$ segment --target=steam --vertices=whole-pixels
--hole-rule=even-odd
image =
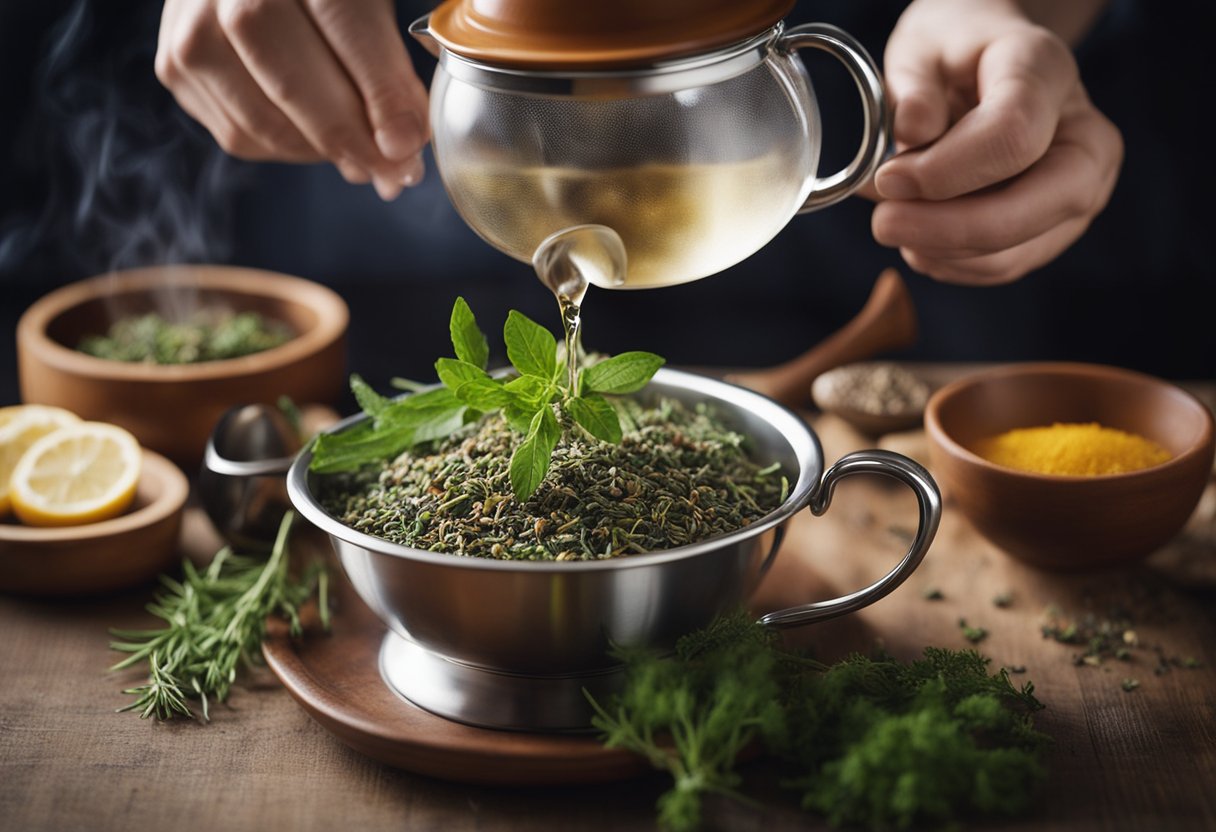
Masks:
[[[230,253],[230,228],[225,207],[237,167],[157,84],[153,71],[157,20],[151,15],[115,47],[97,19],[99,0],[79,0],[56,26],[36,74],[36,113],[14,163],[36,169],[47,186],[45,203],[23,215],[0,222],[0,276],[29,271],[65,271],[79,277],[141,266],[223,261]],[[188,314],[191,300],[167,269],[166,314],[178,317]]]

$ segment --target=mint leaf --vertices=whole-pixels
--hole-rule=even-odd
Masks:
[[[335,434],[322,434],[317,436],[313,444],[310,470],[322,473],[332,473],[356,470],[364,465],[395,456],[411,444],[414,433],[413,426],[402,426],[386,429],[374,429],[371,423],[367,422],[357,427]]]
[[[439,387],[428,391],[407,396],[392,402],[382,413],[377,425],[391,426],[416,425],[433,419],[446,413],[464,407],[446,387]]]
[[[547,405],[539,410],[532,419],[527,436],[512,455],[509,467],[509,475],[515,497],[521,502],[526,501],[535,491],[548,471],[553,451],[560,436],[560,429],[551,407]]]
[[[414,427],[414,431],[410,444],[415,445],[424,442],[445,438],[461,427],[466,423],[465,416],[469,408],[459,405],[445,411],[434,412],[418,422]]]
[[[458,297],[453,307],[450,320],[450,335],[457,358],[483,370],[487,365],[489,354],[488,342],[478,326],[471,310],[463,297]]]
[[[495,380],[487,378],[469,380],[463,383],[454,391],[457,398],[471,407],[481,411],[491,411],[499,409],[515,401],[515,397]]]
[[[512,402],[502,409],[503,415],[510,427],[516,432],[526,434],[530,431],[531,422],[540,406],[531,407],[522,402]]]
[[[375,419],[379,417],[391,404],[391,400],[379,394],[357,374],[352,374],[350,378],[350,386],[360,408]]]
[[[441,358],[435,362],[435,368],[441,382],[450,390],[454,392],[464,383],[479,379],[489,379],[488,375],[480,367],[459,359]]]
[[[510,392],[519,400],[537,406],[550,401],[555,391],[553,383],[537,376],[525,375],[511,380],[504,385],[505,389]]]
[[[410,444],[416,444],[448,436],[464,424],[464,417],[468,409],[449,389],[442,387],[409,396],[397,401],[381,420],[386,423],[412,426],[414,433]]]
[[[583,370],[580,376],[580,390],[612,394],[626,394],[635,392],[643,388],[665,362],[663,358],[652,353],[640,351],[632,351],[616,355]]]
[[[523,375],[531,375],[549,379],[553,377],[556,364],[556,341],[553,335],[546,329],[515,310],[511,310],[504,326],[504,338],[506,345],[508,358],[513,366]]]
[[[616,412],[610,403],[599,395],[592,394],[587,396],[571,398],[565,405],[571,417],[591,435],[602,441],[615,444],[620,442],[622,437],[622,428]]]
[[[412,445],[445,437],[462,426],[468,408],[445,387],[393,401],[387,400],[377,419],[368,421],[337,434],[321,434],[314,444],[310,469],[323,473],[357,470],[362,466],[394,457]]]

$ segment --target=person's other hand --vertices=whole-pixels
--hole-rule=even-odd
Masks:
[[[1052,260],[1078,239],[1109,199],[1123,158],[1121,133],[1090,103],[1069,47],[1051,32],[1028,21],[1013,0],[916,0],[903,15],[892,34],[885,53],[885,75],[895,105],[894,132],[898,154],[877,170],[874,185],[882,200],[872,213],[872,233],[880,244],[898,248],[911,268],[943,281],[968,284],[996,284],[1012,281]]]
[[[351,183],[371,183],[386,201],[423,177],[420,153],[428,138],[426,91],[414,71],[398,30],[392,0],[166,0],[162,15],[155,66],[158,79],[171,90],[183,108],[207,128],[226,152],[245,159],[297,162],[331,161]]]

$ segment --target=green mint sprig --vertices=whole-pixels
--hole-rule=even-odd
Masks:
[[[618,443],[623,433],[618,411],[605,396],[626,395],[642,390],[666,360],[649,352],[633,351],[611,357],[580,370],[574,390],[565,382],[564,359],[559,360],[556,338],[548,330],[517,311],[510,311],[502,330],[508,358],[517,375],[497,377],[487,372],[489,344],[464,298],[456,298],[449,327],[455,357],[439,358],[434,367],[442,386],[394,400],[380,395],[357,375],[352,375],[351,386],[359,405],[371,417],[352,430],[319,436],[313,448],[312,470],[324,473],[347,471],[390,458],[418,444],[448,436],[463,425],[499,410],[510,426],[525,436],[513,452],[509,469],[513,493],[522,502],[532,495],[544,479],[565,424],[576,425],[601,442]],[[413,387],[410,382],[395,382],[395,386]]]

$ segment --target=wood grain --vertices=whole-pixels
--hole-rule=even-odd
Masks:
[[[303,708],[340,741],[366,756],[404,770],[459,782],[487,785],[565,785],[573,783],[611,782],[635,777],[648,770],[644,759],[623,750],[605,748],[595,737],[489,730],[452,722],[405,701],[383,681],[378,667],[379,653],[387,629],[361,601],[346,579],[335,581],[334,604],[343,611],[327,635],[309,608],[304,616],[304,637],[291,639],[285,622],[273,622],[263,648],[269,667]]]
[[[405,773],[371,761],[346,748],[304,713],[266,671],[235,688],[229,706],[215,709],[213,724],[155,724],[112,711],[128,701],[118,689],[139,680],[137,672],[108,674],[107,627],[146,625],[147,590],[71,603],[0,598],[0,830],[216,829],[631,830],[653,828],[653,804],[666,782],[653,774],[621,783],[553,788],[467,786]],[[999,664],[1024,665],[1046,707],[1038,723],[1056,739],[1050,780],[1033,816],[973,828],[1033,830],[1201,830],[1216,826],[1216,491],[1211,485],[1187,532],[1141,567],[1068,576],[1038,572],[991,547],[948,504],[937,543],[907,585],[859,614],[791,634],[826,659],[882,641],[895,654],[912,658],[925,644],[966,647],[957,623],[960,616],[992,633],[979,647]],[[796,518],[787,545],[756,599],[760,610],[844,592],[880,576],[900,553],[915,518],[914,500],[896,486],[853,478],[843,481],[827,516]],[[1073,613],[1132,604],[1140,649],[1128,665],[1074,666],[1075,648],[1041,638],[1041,612],[1051,602]],[[708,829],[783,831],[826,828],[769,783],[777,773],[760,764],[748,769],[748,783],[769,800],[762,810],[718,800],[710,801]],[[867,442],[836,419],[816,420],[829,460]],[[196,508],[186,515],[185,548],[196,558],[213,551],[216,540]],[[1155,676],[1155,645],[1171,656],[1197,658],[1203,667]],[[1008,590],[1013,605],[998,609],[991,598]],[[1119,683],[1126,677],[1140,679],[1140,688],[1126,694]],[[926,601],[922,590],[939,587],[944,600]]]

